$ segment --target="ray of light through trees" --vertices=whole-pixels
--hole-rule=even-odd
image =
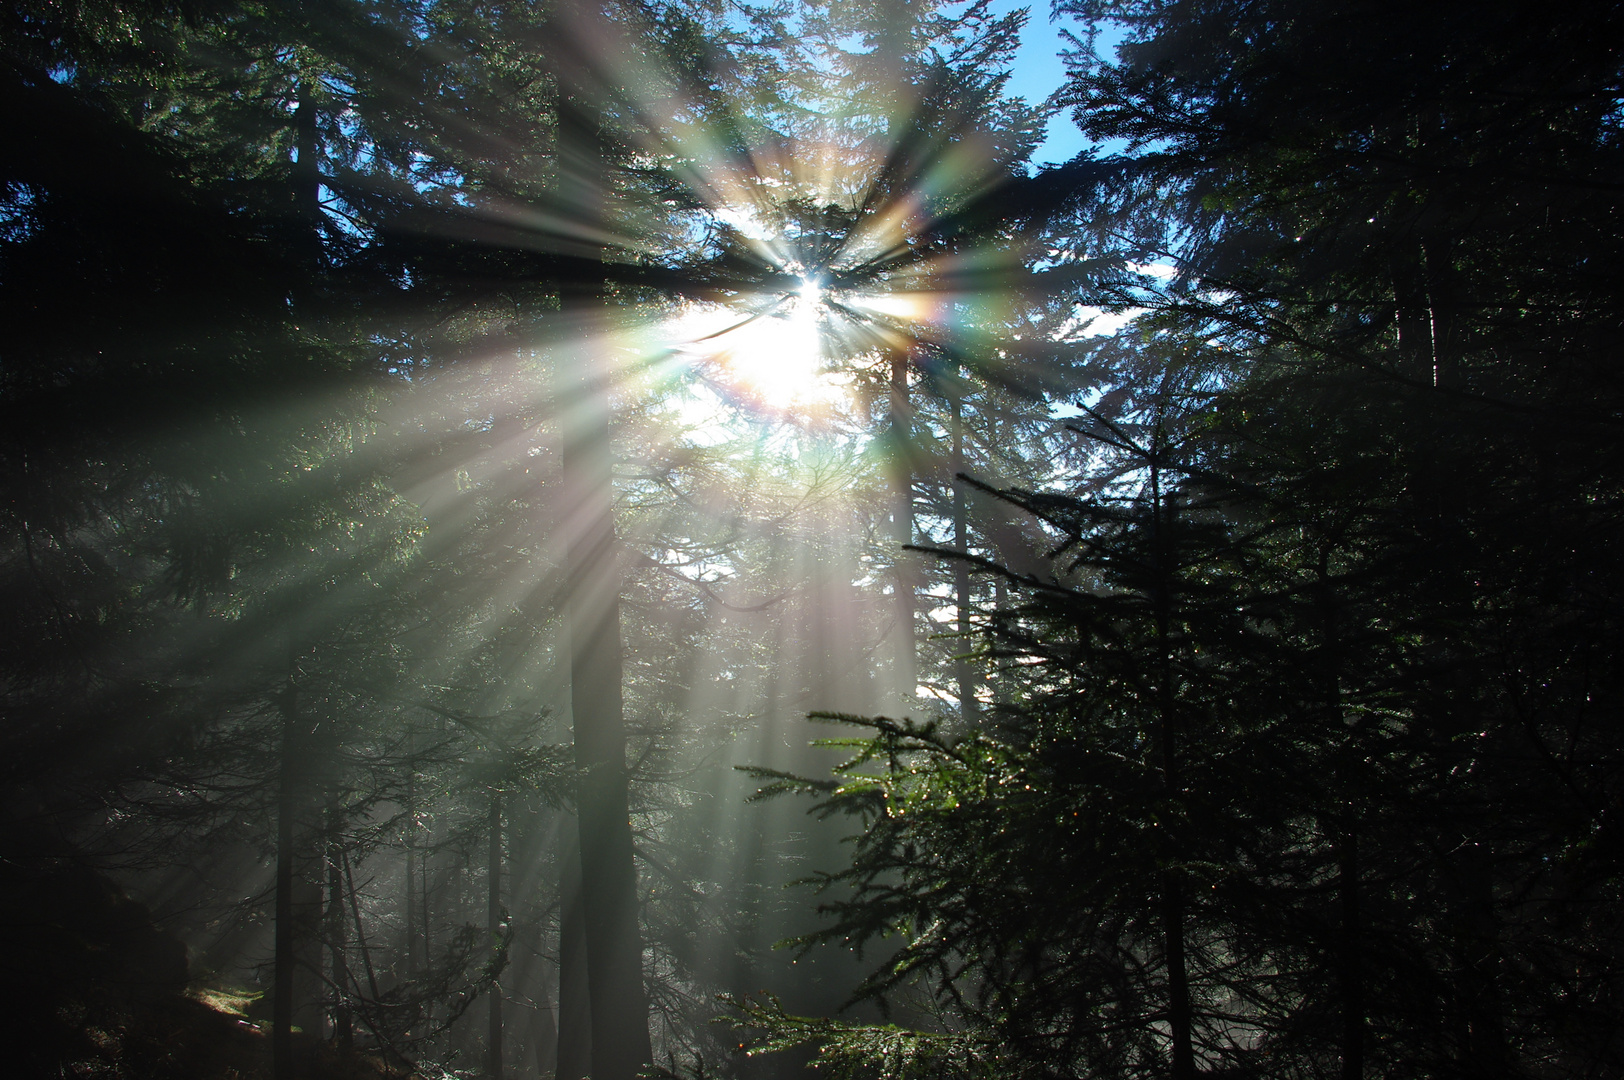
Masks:
[[[28,1077],[769,1078],[1606,1077],[1620,1070],[1620,807],[1617,378],[1624,27],[1614,6],[1064,0],[1038,11],[989,0],[655,0],[23,3],[0,12],[0,611],[0,923],[16,1028],[5,1072]]]

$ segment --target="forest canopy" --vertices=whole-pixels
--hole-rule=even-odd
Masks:
[[[1624,1072],[1624,686],[1624,382],[1624,9],[1615,4],[1058,0],[1050,11],[982,0],[297,0],[23,1],[0,10],[0,906],[12,1074],[32,1077],[767,1078],[1572,1077]],[[1021,38],[1049,20],[1062,30],[1066,79],[1043,101],[1012,91]],[[1049,126],[1072,125],[1088,148],[1059,165],[1035,160]]]

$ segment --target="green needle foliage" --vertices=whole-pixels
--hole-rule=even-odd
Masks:
[[[939,1010],[934,1029],[994,1041],[1031,1075],[1576,1076],[1618,1068],[1620,1047],[1608,1030],[1620,960],[1620,868],[1610,836],[1624,750],[1617,738],[1619,409],[1612,334],[1624,295],[1616,182],[1621,162],[1619,14],[1613,6],[1257,3],[1062,2],[1082,22],[1067,101],[1086,132],[1125,152],[1079,201],[1069,240],[1079,258],[1115,253],[1142,273],[1116,280],[1116,306],[1142,310],[1127,332],[1076,346],[1091,385],[1077,397],[1072,476],[999,494],[1043,522],[1053,545],[1047,567],[969,555],[1013,599],[979,615],[984,650],[1008,691],[979,730],[948,739],[920,723],[870,719],[834,784],[801,784],[858,826],[850,869],[825,876],[827,937],[890,948],[857,995],[925,995]]]
[[[962,1035],[922,1033],[892,1025],[858,1025],[828,1019],[786,1015],[780,1002],[770,996],[763,1000],[735,999],[724,995],[720,1000],[732,1010],[729,1020],[737,1027],[764,1031],[768,1034],[740,1047],[750,1056],[797,1050],[809,1046],[817,1047],[816,1067],[841,1080],[934,1080],[946,1077],[991,1077],[1012,1075],[1007,1062],[996,1047]]]

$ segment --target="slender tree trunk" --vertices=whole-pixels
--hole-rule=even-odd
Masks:
[[[1506,1035],[1500,989],[1501,950],[1493,891],[1493,865],[1491,848],[1486,840],[1468,834],[1457,849],[1455,865],[1448,869],[1453,878],[1451,913],[1459,965],[1454,988],[1463,1034],[1462,1058],[1465,1074],[1492,1080],[1513,1075],[1512,1054]]]
[[[611,365],[600,339],[608,321],[604,282],[586,279],[563,297],[563,315],[573,320],[581,341],[564,385],[562,473],[568,508],[566,563],[569,585],[567,618],[570,633],[572,722],[577,778],[577,810],[593,1080],[632,1080],[651,1060],[637,895],[637,876],[630,823],[623,694],[623,646],[620,622],[620,566],[613,512],[613,479],[609,392]],[[569,91],[559,108],[559,154],[567,188],[562,193],[585,222],[603,224],[602,180],[606,170],[599,88],[593,72],[583,67],[563,73]],[[594,3],[577,1],[566,9],[564,30],[577,52],[601,48],[613,32]]]
[[[428,973],[433,968],[432,947],[432,929],[430,901],[434,850],[432,844],[425,848],[419,858],[419,879],[417,883],[417,898],[419,906],[422,972]],[[432,823],[432,815],[425,814],[425,818]]]
[[[1195,1075],[1192,1038],[1193,1021],[1189,993],[1184,928],[1184,897],[1181,879],[1175,871],[1167,870],[1162,874],[1162,916],[1168,979],[1168,1013],[1171,1050],[1171,1074],[1174,1080],[1191,1080]]]
[[[298,847],[307,837],[300,834],[300,820],[307,810],[309,734],[302,718],[290,662],[290,673],[279,702],[283,725],[278,781],[272,1000],[272,1069],[275,1080],[289,1080],[294,1074],[292,1032],[299,1013],[308,1008],[308,978],[301,978],[300,968],[316,938],[307,934],[309,886],[302,878]],[[321,264],[319,138],[316,107],[307,82],[299,86],[299,100],[292,116],[295,158],[290,170],[293,218],[304,226],[294,232],[294,242],[313,276]],[[315,315],[316,297],[299,281],[290,292],[290,300],[307,318]],[[319,913],[320,885],[316,884],[316,903]]]
[[[559,1042],[555,1016],[544,980],[538,980],[534,996],[538,1012],[535,1039],[535,1059],[538,1077],[542,1080],[557,1077],[556,1069]]]
[[[1418,244],[1414,251],[1394,261],[1391,270],[1393,284],[1398,353],[1402,364],[1402,374],[1417,383],[1436,386],[1441,373],[1437,348],[1436,328],[1427,291],[1425,264],[1423,250]]]
[[[570,550],[571,695],[574,731],[581,879],[592,1037],[593,1080],[631,1080],[650,1059],[637,904],[637,884],[631,831],[622,690],[623,665],[616,542],[611,510],[611,482],[607,394],[598,372],[582,372],[582,399],[573,410],[578,425],[565,449],[564,470],[577,481],[579,522],[572,532]]]
[[[592,1073],[591,1011],[589,1001],[586,933],[582,903],[578,828],[572,828],[560,839],[565,849],[560,887],[559,1001],[556,1080],[582,1080]]]
[[[556,846],[557,817],[543,811],[538,795],[532,791],[519,799],[510,798],[505,805],[507,885],[510,952],[505,974],[504,1043],[510,1060],[526,1063],[515,1070],[539,1080],[555,1077],[557,1061],[556,1020],[548,981],[557,965],[545,957],[547,917],[555,900],[560,859],[546,857]],[[531,1009],[516,1017],[511,1006],[516,999],[531,1003]]]
[[[331,972],[332,1016],[333,1037],[341,1048],[347,1049],[353,1044],[353,1019],[349,1003],[351,982],[347,953],[347,918],[342,863],[342,850],[338,833],[339,823],[335,815],[330,817],[327,860],[328,892],[325,922]]]
[[[1454,387],[1458,381],[1458,355],[1462,346],[1455,296],[1457,284],[1450,252],[1451,244],[1447,237],[1436,237],[1421,244],[1421,261],[1424,277],[1432,359],[1432,383],[1435,388],[1444,389]]]
[[[1171,621],[1171,558],[1167,499],[1163,493],[1160,467],[1161,431],[1156,433],[1149,461],[1152,520],[1153,603],[1158,657],[1157,693],[1158,737],[1163,787],[1170,809],[1182,798],[1178,769],[1178,736],[1170,639]],[[1169,866],[1161,874],[1161,910],[1168,988],[1168,1014],[1171,1051],[1171,1075],[1174,1080],[1193,1080],[1195,1069],[1193,1050],[1193,1017],[1189,993],[1185,933],[1185,899],[1180,871]],[[1178,838],[1169,835],[1169,858],[1177,856]]]
[[[354,884],[352,870],[346,855],[341,854],[346,891],[349,898],[350,909],[356,936],[357,949],[362,957],[368,980],[368,988],[373,1001],[379,1001],[380,995],[376,974],[367,941]]]
[[[488,879],[487,926],[491,941],[493,963],[501,963],[504,932],[501,899],[501,885],[503,858],[500,795],[493,792],[489,806],[487,871]],[[489,992],[488,1033],[486,1075],[494,1080],[501,1080],[503,1069],[503,1033],[502,990],[499,977],[493,979]]]
[[[998,706],[1009,706],[1012,701],[1008,680],[1000,669],[995,648],[991,663],[992,693],[993,703]],[[1001,576],[993,579],[993,620],[995,626],[1008,610],[1009,604],[1007,585]]]
[[[961,719],[970,728],[979,721],[978,687],[969,659],[972,629],[969,565],[957,560],[954,565],[954,577],[959,641],[955,652],[954,669]],[[969,540],[965,486],[958,477],[965,470],[962,403],[956,396],[952,400],[951,465],[953,492],[952,507],[955,549],[968,554]]]
[[[914,621],[918,572],[916,556],[904,549],[913,542],[913,486],[911,418],[908,384],[908,355],[896,350],[890,360],[888,465],[892,499],[891,520],[893,541],[895,545],[893,660],[894,685],[899,704],[899,715],[906,715],[916,708],[918,678]]]
[[[406,971],[409,978],[421,970],[418,963],[417,900],[416,806],[415,787],[415,732],[408,732],[408,755],[404,809],[405,813],[404,928],[406,951]]]
[[[298,102],[293,114],[295,160],[292,164],[292,195],[294,220],[300,224],[296,234],[299,253],[313,271],[324,262],[321,228],[322,214],[320,199],[321,175],[319,163],[320,147],[317,106],[312,98],[311,85],[307,80],[298,87]],[[298,291],[297,295],[308,316],[314,314],[309,308],[314,297],[308,289]]]
[[[299,799],[296,771],[304,756],[297,715],[296,693],[291,679],[282,696],[282,747],[279,765],[276,869],[275,876],[272,1013],[272,1059],[274,1080],[290,1080],[294,1074],[291,1033],[293,1024],[294,996],[293,970],[295,961],[293,905],[295,820]]]
[[[272,1010],[272,1051],[274,1080],[288,1080],[294,1073],[292,1032],[296,1022],[307,1027],[314,1002],[310,984],[319,972],[320,884],[306,880],[310,868],[301,857],[301,845],[309,841],[308,830],[301,828],[309,811],[310,730],[300,710],[295,681],[290,677],[278,700],[283,722],[278,781],[276,870],[275,877]]]
[[[1337,838],[1338,892],[1340,911],[1340,933],[1338,967],[1338,979],[1342,1005],[1341,1080],[1362,1080],[1364,1072],[1365,1018],[1363,985],[1358,840],[1357,832],[1350,827],[1344,829]]]
[[[1342,1015],[1341,1048],[1341,1080],[1363,1080],[1366,1033],[1363,968],[1357,806],[1353,789],[1351,754],[1357,751],[1357,733],[1352,733],[1347,746],[1339,753],[1333,797],[1342,804],[1331,815],[1337,869],[1337,891],[1340,923],[1337,946],[1337,979]],[[1329,719],[1339,737],[1347,733],[1341,691],[1341,643],[1336,602],[1330,576],[1329,550],[1321,549],[1317,568],[1316,599],[1321,622],[1322,658],[1319,665],[1325,680],[1324,695]]]

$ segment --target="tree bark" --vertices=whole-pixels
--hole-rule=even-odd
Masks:
[[[310,807],[309,760],[311,751],[309,726],[300,710],[295,683],[291,675],[277,701],[282,717],[282,741],[278,766],[277,833],[275,881],[272,1010],[272,1064],[274,1080],[289,1080],[294,1074],[292,1032],[296,1023],[309,1028],[317,1006],[312,987],[319,974],[319,937],[321,913],[321,885],[308,879],[310,868],[300,854],[311,838],[306,826]]]
[[[491,941],[493,965],[500,963],[504,934],[501,899],[501,884],[503,860],[500,795],[492,792],[489,809],[487,868],[488,883],[487,910],[487,926]],[[503,1072],[503,1033],[502,990],[499,977],[493,977],[488,1000],[488,1030],[486,1075],[493,1080],[501,1080]]]
[[[309,810],[309,730],[300,713],[293,664],[296,649],[290,656],[289,675],[278,702],[283,724],[278,780],[272,999],[272,1068],[274,1080],[289,1080],[294,1073],[292,1029],[313,1004],[308,983],[319,974],[320,883],[305,881],[299,864],[300,846],[311,838],[301,834],[300,821]],[[307,82],[301,82],[292,118],[295,156],[290,172],[293,219],[302,226],[294,230],[293,239],[313,275],[322,262],[320,205],[319,136],[316,107]],[[289,298],[307,317],[314,314],[315,299],[308,289],[296,287]],[[309,911],[313,886],[316,914],[313,920]]]
[[[581,518],[570,545],[571,696],[577,784],[577,806],[594,1080],[631,1080],[650,1059],[637,906],[637,883],[630,823],[622,690],[623,665],[616,542],[612,517],[607,394],[596,374],[583,372],[584,395],[573,411],[581,422],[565,449],[564,470],[577,481],[582,498],[576,505]]]
[[[996,649],[991,660],[989,676],[992,686],[992,697],[994,706],[1009,706],[1012,702],[1009,680],[1000,669]],[[993,579],[993,623],[996,628],[1009,609],[1008,588],[1003,578],[1000,576]]]
[[[1323,691],[1328,717],[1338,736],[1346,734],[1349,742],[1339,750],[1333,796],[1341,805],[1331,811],[1329,827],[1334,836],[1339,914],[1336,967],[1342,1018],[1341,1047],[1341,1080],[1363,1080],[1366,1033],[1363,967],[1357,801],[1353,789],[1351,754],[1358,752],[1357,732],[1347,732],[1341,689],[1341,645],[1337,604],[1330,576],[1330,551],[1323,547],[1318,558],[1315,597],[1321,624],[1322,657],[1318,665],[1325,681]]]
[[[556,1080],[559,1042],[556,1021],[545,983],[538,982],[535,993],[538,1017],[534,1035],[535,1059],[538,1077],[542,1080]]]
[[[570,828],[561,839],[565,848],[560,886],[559,999],[556,1080],[582,1080],[591,1074],[591,1013],[589,1002],[586,936],[582,906],[578,828]]]
[[[556,999],[547,983],[556,971],[556,953],[548,959],[547,936],[559,895],[557,891],[561,857],[548,857],[557,846],[558,816],[544,810],[538,792],[532,791],[507,799],[504,805],[506,824],[504,859],[508,875],[506,883],[509,956],[504,973],[504,1047],[516,1070],[539,1080],[551,1080],[557,1073],[556,1016],[551,1003]],[[531,1003],[515,1015],[514,1001]]]
[[[1394,261],[1390,271],[1393,284],[1397,346],[1403,374],[1417,384],[1437,386],[1440,378],[1440,359],[1438,355],[1436,330],[1431,303],[1428,294],[1423,250],[1419,246]]]
[[[890,360],[889,400],[888,465],[892,501],[891,514],[892,538],[896,547],[894,580],[893,679],[900,715],[908,715],[916,706],[918,679],[914,619],[916,603],[917,558],[905,548],[913,542],[913,487],[911,415],[908,386],[908,355],[896,350]]]
[[[1171,587],[1171,547],[1169,537],[1169,501],[1162,490],[1160,453],[1161,433],[1158,429],[1148,458],[1151,491],[1152,597],[1157,648],[1157,737],[1164,793],[1170,812],[1182,798],[1178,770],[1178,736],[1170,639],[1172,606]],[[1172,1080],[1193,1080],[1195,1069],[1193,1050],[1193,1016],[1189,994],[1184,919],[1185,898],[1179,871],[1169,866],[1161,872],[1161,912],[1167,983]],[[1177,836],[1169,835],[1167,857],[1177,856]],[[1174,828],[1176,813],[1170,813],[1168,829]]]
[[[350,1006],[350,988],[352,984],[347,955],[347,917],[344,878],[341,866],[342,852],[338,837],[338,820],[335,814],[329,820],[327,858],[328,893],[325,918],[331,980],[333,1036],[340,1048],[347,1049],[353,1044],[353,1018]]]
[[[980,703],[977,697],[978,686],[969,659],[972,629],[969,564],[959,559],[954,565],[954,577],[959,641],[955,650],[954,669],[961,719],[967,727],[974,727],[979,720]],[[963,482],[957,478],[964,470],[964,440],[962,403],[956,395],[952,400],[951,439],[952,506],[955,549],[967,554],[969,545],[966,496]]]
[[[623,693],[619,549],[613,517],[613,479],[609,394],[610,365],[597,340],[607,324],[602,280],[584,282],[564,300],[564,315],[573,316],[583,338],[571,369],[565,406],[562,468],[569,510],[566,556],[571,657],[571,702],[577,785],[577,807],[593,1080],[632,1080],[651,1059],[637,902],[637,879],[630,822]],[[605,166],[599,115],[566,102],[560,114],[560,151],[584,190],[602,175]],[[574,191],[574,200],[590,217],[601,217],[602,192]],[[591,17],[588,5],[577,5],[576,17]]]
[[[1454,987],[1461,1034],[1461,1055],[1464,1074],[1489,1079],[1513,1076],[1513,1057],[1506,1033],[1500,991],[1501,948],[1494,896],[1492,851],[1485,837],[1464,835],[1448,871],[1452,879],[1450,913],[1458,959]]]
[[[346,855],[341,854],[344,882],[349,901],[351,915],[356,936],[357,948],[362,958],[368,981],[368,987],[372,1001],[377,1001],[381,998],[376,973],[367,941],[353,879],[353,872]]]
[[[276,865],[275,878],[272,1010],[272,1068],[274,1080],[291,1080],[294,1074],[291,1033],[293,1024],[294,996],[293,968],[295,960],[293,909],[295,818],[299,801],[296,770],[304,755],[297,716],[296,691],[290,679],[281,699],[282,727],[282,745],[279,766]]]
[[[1352,827],[1346,827],[1337,839],[1338,882],[1337,886],[1340,910],[1340,933],[1338,967],[1338,980],[1342,1001],[1341,1080],[1362,1080],[1364,1071],[1365,1017],[1363,989],[1358,837]]]
[[[408,731],[407,768],[404,811],[405,825],[404,913],[406,956],[406,972],[409,978],[420,969],[418,958],[417,900],[416,809],[415,780],[415,733]]]

